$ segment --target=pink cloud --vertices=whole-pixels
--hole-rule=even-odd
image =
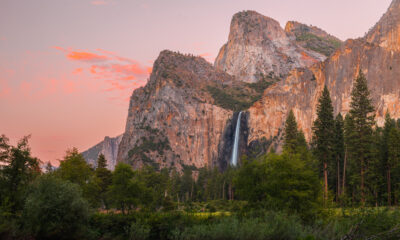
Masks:
[[[81,52],[71,51],[66,57],[72,60],[85,61],[92,62],[103,61],[108,60],[108,57],[91,53],[87,52]]]
[[[72,73],[75,75],[81,74],[85,72],[89,73],[95,80],[102,81],[108,85],[107,87],[103,88],[103,91],[108,92],[118,92],[120,98],[122,97],[121,92],[127,92],[123,94],[125,98],[131,94],[131,91],[138,87],[145,85],[153,67],[143,65],[133,59],[121,56],[114,52],[98,48],[95,51],[77,50],[70,48],[66,48],[55,46],[54,48],[63,52],[67,60],[85,63],[93,63],[90,65],[83,65],[74,69]],[[71,85],[68,89],[68,93],[74,92],[77,89]]]
[[[106,56],[93,53],[85,51],[75,51],[70,49],[66,49],[61,47],[56,46],[52,48],[62,51],[67,54],[66,55],[67,59],[72,60],[90,62],[103,62],[109,60],[110,58]]]

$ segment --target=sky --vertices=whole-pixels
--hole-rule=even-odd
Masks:
[[[45,162],[49,161],[58,166],[58,159],[62,159],[66,150],[73,147],[83,151],[98,143],[106,136],[114,137],[124,132],[129,102],[129,98],[133,90],[146,84],[152,65],[161,50],[166,49],[203,56],[206,60],[213,62],[220,48],[227,40],[231,18],[234,13],[244,10],[253,10],[278,20],[283,28],[288,20],[294,20],[319,27],[343,40],[361,37],[375,24],[390,5],[390,0],[214,0],[25,0],[0,0],[0,134],[5,134],[13,144],[26,135],[31,135],[30,143],[33,155]]]

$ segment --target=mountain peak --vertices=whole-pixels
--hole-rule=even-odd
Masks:
[[[285,31],[289,34],[294,36],[298,44],[307,49],[315,51],[320,53],[326,56],[329,56],[341,45],[342,41],[336,37],[329,34],[325,31],[315,26],[303,24],[296,21],[288,21],[285,27]]]
[[[390,50],[394,50],[399,51],[400,49],[400,0],[393,0],[391,4],[386,12],[376,24],[367,34],[365,37],[366,41],[379,45]]]
[[[247,82],[257,82],[266,78],[266,76],[273,77],[283,77],[289,73],[293,68],[309,66],[317,62],[326,59],[323,55],[314,51],[301,47],[295,42],[294,38],[283,29],[277,21],[269,17],[264,16],[254,11],[243,11],[235,14],[232,18],[228,41],[221,49],[215,61],[215,67],[237,77],[239,80]]]
[[[249,10],[245,11],[239,12],[233,15],[230,28],[229,41],[245,42],[250,44],[254,44],[258,42],[262,41],[266,39],[276,39],[280,38],[285,37],[285,32],[277,21],[269,17],[263,15],[255,11]]]

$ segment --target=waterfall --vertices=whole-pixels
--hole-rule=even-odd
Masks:
[[[231,165],[233,166],[237,166],[238,157],[239,153],[239,144],[240,132],[240,128],[241,116],[242,112],[239,112],[239,114],[237,120],[235,131],[234,140],[234,144],[232,150]]]

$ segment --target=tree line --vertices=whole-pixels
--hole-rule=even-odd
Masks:
[[[328,90],[325,86],[317,107],[317,118],[314,122],[311,148],[320,165],[319,169],[324,185],[324,198],[325,202],[332,200],[342,206],[385,206],[398,205],[400,180],[400,121],[396,121],[390,117],[390,111],[386,112],[384,127],[377,127],[375,120],[375,111],[365,77],[361,69],[354,83],[351,95],[350,111],[343,120],[341,113],[334,117],[332,104]]]

